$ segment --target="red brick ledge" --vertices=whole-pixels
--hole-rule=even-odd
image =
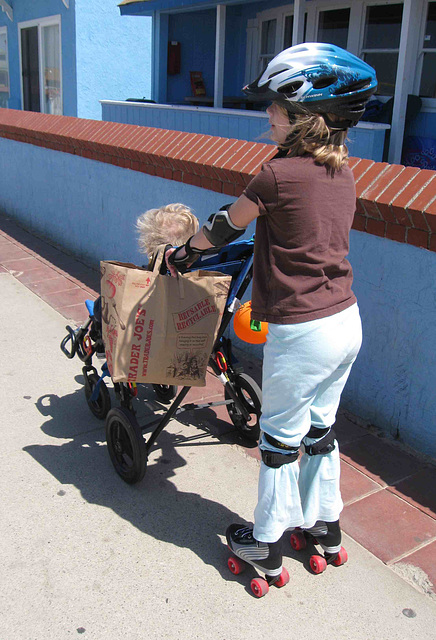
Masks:
[[[153,128],[4,109],[0,109],[0,137],[6,138],[64,152],[156,176],[181,182],[236,197],[240,195],[247,184],[260,169],[262,164],[274,155],[276,147],[266,144]],[[351,158],[350,163],[356,182],[357,205],[353,229],[431,250],[436,252],[436,172],[355,158]]]

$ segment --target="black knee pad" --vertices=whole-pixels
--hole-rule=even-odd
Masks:
[[[311,456],[316,455],[323,455],[329,453],[334,450],[336,446],[335,443],[336,434],[333,428],[328,428],[322,429],[312,426],[305,437],[314,438],[319,438],[318,441],[310,445],[307,445],[303,442],[305,449],[305,453]]]
[[[261,450],[261,454],[262,460],[266,466],[274,468],[279,468],[285,464],[291,463],[297,460],[299,455],[299,447],[298,449],[294,449],[289,452],[290,453],[284,454],[267,450]]]
[[[265,465],[274,468],[278,468],[282,466],[293,462],[298,459],[299,453],[299,447],[297,448],[291,447],[285,444],[266,433],[264,433],[265,440],[270,444],[275,447],[283,450],[283,453],[266,450],[261,450],[262,461],[263,461]]]

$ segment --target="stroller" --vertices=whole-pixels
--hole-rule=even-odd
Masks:
[[[231,340],[224,334],[252,278],[254,239],[234,242],[211,255],[203,255],[195,262],[195,269],[219,271],[232,277],[226,305],[213,349],[208,363],[211,370],[220,380],[224,387],[224,401],[196,404],[181,405],[191,387],[185,386],[180,391],[173,385],[151,384],[158,401],[163,404],[170,404],[165,414],[143,426],[138,425],[132,402],[137,393],[136,383],[114,383],[115,394],[120,406],[111,409],[111,396],[103,378],[110,376],[106,360],[102,367],[100,376],[92,362],[94,357],[105,359],[101,322],[99,317],[98,302],[86,301],[89,317],[83,326],[76,329],[66,326],[68,333],[61,343],[61,350],[69,359],[77,355],[84,365],[82,369],[85,381],[85,396],[90,410],[95,417],[105,421],[108,451],[115,470],[125,482],[132,484],[140,481],[145,474],[149,452],[163,430],[180,411],[224,405],[233,424],[240,434],[252,442],[257,441],[260,432],[259,421],[261,410],[261,390],[255,381],[245,373],[232,352]],[[146,442],[142,433],[157,424]]]

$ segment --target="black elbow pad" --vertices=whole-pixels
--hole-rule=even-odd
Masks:
[[[230,218],[228,211],[224,210],[220,211],[210,216],[208,220],[203,227],[203,232],[207,240],[216,247],[222,247],[232,242],[244,234],[246,229],[234,225]]]

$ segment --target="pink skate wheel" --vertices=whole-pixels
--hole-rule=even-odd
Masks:
[[[266,580],[261,578],[255,578],[251,580],[251,589],[253,593],[256,597],[260,598],[267,594],[269,590],[269,586]]]
[[[310,567],[313,572],[313,573],[318,574],[322,573],[327,567],[327,563],[325,558],[321,556],[316,555],[312,555],[310,559]]]
[[[237,575],[243,572],[245,568],[245,563],[240,559],[236,557],[233,556],[228,559],[228,566],[231,572],[235,575]]]
[[[290,539],[290,543],[292,548],[297,551],[304,550],[306,547],[307,543],[306,539],[304,535],[301,531],[295,531],[291,534]]]
[[[286,585],[289,581],[290,579],[289,574],[286,568],[284,567],[283,566],[279,579],[273,584],[278,587],[282,587]]]
[[[341,548],[337,557],[332,563],[335,566],[340,566],[346,563],[348,559],[348,555],[346,550],[342,547]]]

